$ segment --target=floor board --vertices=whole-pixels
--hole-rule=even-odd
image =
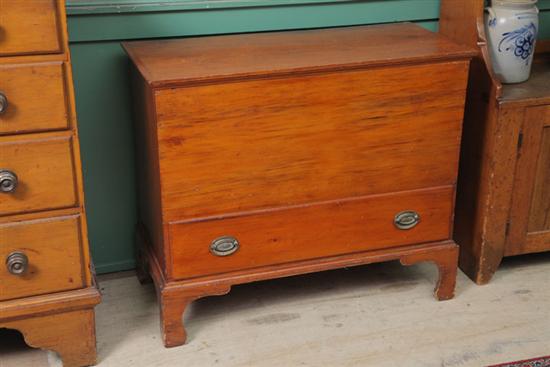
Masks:
[[[489,286],[476,286],[460,272],[455,300],[436,302],[431,294],[436,274],[434,265],[426,264],[404,267],[395,262],[365,266],[237,286],[226,296],[205,298],[194,303],[186,314],[189,343],[182,347],[166,349],[161,344],[156,299],[152,285],[141,286],[131,272],[99,277],[104,301],[96,308],[99,363],[100,367],[211,366],[420,366],[425,367],[480,366],[550,354],[550,253],[506,259]],[[5,343],[15,338],[3,332],[0,336],[0,363],[2,367],[27,366],[62,366],[54,355],[17,346],[17,342]]]

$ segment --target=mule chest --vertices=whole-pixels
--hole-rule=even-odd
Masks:
[[[186,335],[180,318],[188,303],[202,296],[225,294],[234,284],[395,259],[406,265],[421,261],[433,261],[439,266],[440,278],[436,292],[438,299],[452,298],[457,268],[457,247],[450,237],[451,231],[464,102],[471,50],[412,24],[372,26],[124,43],[133,65],[140,196],[140,257],[144,272],[151,273],[159,294],[165,346],[183,345]]]

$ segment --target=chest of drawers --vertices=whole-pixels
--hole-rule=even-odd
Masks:
[[[399,259],[404,264],[433,260],[439,266],[440,278],[436,292],[438,299],[452,298],[456,273],[457,247],[450,238],[465,92],[471,51],[412,24],[380,26],[124,43],[133,64],[140,191],[140,258],[143,265],[142,273],[150,272],[158,289],[165,346],[175,346],[186,342],[180,316],[189,302],[200,297],[225,293],[235,284],[380,261]]]
[[[93,307],[99,302],[99,293],[94,283],[88,248],[78,139],[72,82],[70,58],[67,40],[64,1],[52,0],[22,1],[0,0],[0,159],[0,328],[16,329],[21,332],[29,345],[56,351],[62,358],[65,366],[82,366],[94,364],[96,356]]]

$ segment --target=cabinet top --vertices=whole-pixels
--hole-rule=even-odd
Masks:
[[[476,54],[476,50],[455,43],[441,35],[431,32],[411,23],[363,26],[310,30],[244,34],[161,40],[124,42],[123,47],[147,83],[154,87],[167,87],[176,85],[241,79],[251,77],[260,77],[321,71],[335,71],[344,69],[401,64],[421,63],[470,58]]]
[[[525,105],[548,104],[550,103],[550,55],[541,56],[540,57],[536,57],[533,63],[531,75],[528,81],[517,84],[504,84],[502,88],[502,95],[499,102],[502,103],[509,103]]]

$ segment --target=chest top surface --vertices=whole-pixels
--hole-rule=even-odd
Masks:
[[[458,45],[441,35],[431,32],[411,23],[324,29],[200,37],[180,39],[126,42],[122,45],[147,83],[154,87],[159,87],[253,77],[320,71],[333,71],[344,69],[387,65],[430,62],[469,58],[475,55],[475,50]]]

